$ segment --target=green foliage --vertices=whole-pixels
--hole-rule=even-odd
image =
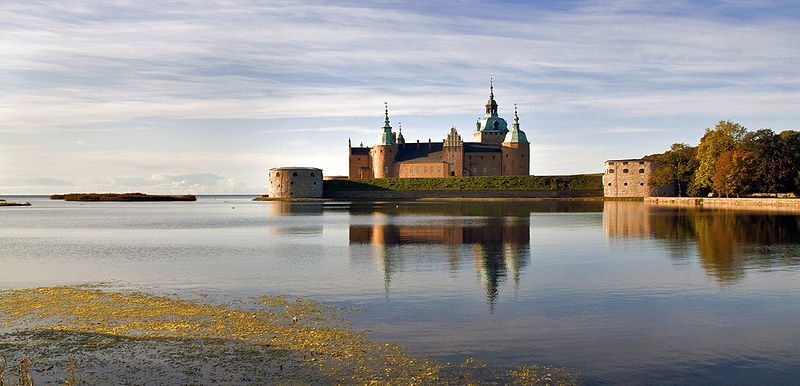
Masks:
[[[585,175],[550,176],[492,176],[470,177],[422,178],[355,179],[334,180],[324,181],[324,191],[365,191],[388,190],[394,191],[471,190],[591,190],[602,189],[602,174],[587,174]]]
[[[726,121],[719,121],[713,130],[707,128],[705,134],[701,140],[697,150],[698,167],[694,175],[694,183],[696,188],[711,187],[712,183],[711,179],[717,159],[725,152],[737,148],[742,141],[747,129],[737,123]]]
[[[667,152],[643,157],[655,161],[656,167],[650,179],[650,186],[666,186],[670,184],[675,184],[678,196],[682,196],[686,194],[688,189],[692,182],[694,174],[698,167],[697,154],[697,147],[693,147],[686,144],[674,143]]]
[[[800,132],[787,130],[777,134],[768,128],[750,132],[740,124],[727,121],[719,121],[713,129],[707,129],[698,146],[694,147],[683,144],[673,144],[668,152],[646,156],[657,164],[650,181],[652,186],[663,186],[673,183],[677,186],[679,195],[704,196],[712,190],[726,196],[752,192],[773,193],[800,192]]]

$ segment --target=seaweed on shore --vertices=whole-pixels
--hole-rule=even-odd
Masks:
[[[0,291],[0,326],[15,326],[15,331],[0,336],[0,352],[11,358],[32,358],[36,375],[55,369],[62,375],[69,354],[76,355],[78,376],[83,382],[100,383],[112,379],[141,384],[167,379],[175,383],[216,383],[239,384],[292,382],[323,384],[357,384],[372,383],[395,384],[575,384],[579,379],[562,368],[527,366],[512,368],[492,366],[473,360],[457,364],[446,364],[408,354],[397,344],[369,340],[365,332],[351,330],[349,322],[341,316],[349,310],[306,299],[266,296],[224,305],[218,305],[135,292],[109,292],[90,287],[54,287]]]

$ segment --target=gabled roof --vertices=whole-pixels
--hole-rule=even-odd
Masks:
[[[407,143],[398,145],[398,153],[395,159],[395,162],[413,161],[422,162],[441,162],[441,152],[443,148],[443,142],[436,142],[426,143],[422,142],[420,143]]]
[[[473,152],[494,152],[501,153],[501,146],[497,144],[490,144],[474,143],[464,142],[464,153]]]

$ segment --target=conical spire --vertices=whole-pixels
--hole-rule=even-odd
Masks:
[[[394,136],[391,130],[391,127],[389,123],[388,110],[388,102],[384,102],[385,106],[385,120],[383,130],[380,135],[377,145],[395,145],[396,143]]]
[[[405,142],[404,138],[402,134],[402,129],[401,122],[398,121],[398,130],[397,143],[400,144],[404,144]]]
[[[384,102],[385,106],[385,121],[384,128],[391,128],[389,124],[388,109],[388,102]]]
[[[529,143],[525,134],[519,127],[519,119],[517,111],[517,107],[516,102],[514,105],[515,109],[514,122],[512,125],[512,129],[507,133],[503,142],[506,143]]]
[[[486,116],[488,117],[497,116],[497,110],[498,106],[495,100],[494,101],[493,88],[493,78],[490,77],[490,91],[489,100],[486,105]]]

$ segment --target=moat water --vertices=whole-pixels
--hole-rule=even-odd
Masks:
[[[496,365],[558,365],[580,374],[587,383],[682,384],[796,384],[800,378],[800,215],[660,208],[637,202],[463,202],[307,203],[251,202],[249,197],[217,197],[186,203],[84,203],[51,201],[43,197],[3,197],[13,201],[31,201],[33,206],[0,209],[0,289],[90,283],[164,291],[198,291],[224,297],[288,294],[367,309],[350,315],[356,329],[368,329],[374,339],[396,341],[413,353],[452,362],[474,357]]]

